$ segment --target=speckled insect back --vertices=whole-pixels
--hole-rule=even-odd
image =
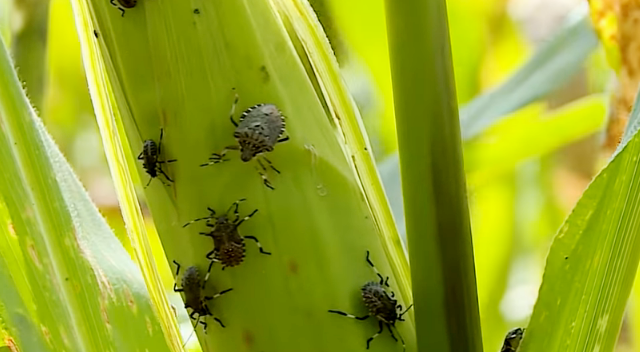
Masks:
[[[137,159],[143,161],[143,168],[150,177],[149,181],[145,187],[147,187],[153,179],[158,177],[160,173],[170,182],[174,181],[166,174],[162,168],[162,164],[178,161],[174,159],[170,160],[161,160],[163,129],[161,129],[158,145],[152,139],[144,140],[142,152],[138,155]]]
[[[252,217],[258,211],[257,209],[241,219],[239,215],[239,203],[246,199],[240,199],[232,204],[224,214],[217,216],[214,209],[208,208],[210,215],[206,217],[195,219],[182,226],[185,227],[195,222],[203,220],[207,220],[206,226],[212,228],[210,232],[200,232],[201,235],[212,237],[214,242],[214,249],[207,254],[207,258],[216,262],[220,262],[223,268],[237,266],[243,262],[245,255],[245,239],[250,239],[256,242],[259,249],[260,253],[270,255],[271,253],[265,251],[256,237],[252,236],[241,236],[238,231],[238,227],[245,221]],[[228,215],[232,208],[234,211],[232,220]]]
[[[503,352],[516,352],[523,338],[525,329],[523,328],[515,328],[510,330],[505,337],[503,345],[500,351]]]
[[[229,160],[224,158],[228,150],[240,150],[240,156],[242,161],[247,162],[255,158],[263,171],[266,173],[267,169],[260,159],[264,159],[269,167],[276,172],[280,174],[280,171],[274,167],[270,160],[263,155],[274,150],[275,144],[289,140],[288,136],[283,136],[285,132],[285,117],[277,107],[273,104],[258,104],[251,107],[244,111],[240,117],[240,124],[236,123],[233,117],[239,98],[237,93],[230,114],[230,119],[235,128],[234,137],[239,144],[235,146],[227,146],[224,150],[219,153],[213,153],[209,159],[209,162],[200,166],[207,166]],[[258,171],[261,177],[265,186],[271,189],[275,189],[268,180],[265,173]]]
[[[117,0],[118,4],[115,3],[116,0],[110,0],[110,3],[114,6],[115,6],[120,10],[122,14],[120,15],[123,17],[125,13],[125,8],[129,9],[135,7],[137,3],[137,0]]]
[[[181,280],[181,289],[174,283],[174,292],[183,292],[185,299],[185,308],[193,310],[190,314],[190,319],[196,319],[196,326],[198,323],[202,324],[206,333],[207,323],[199,320],[202,317],[209,316],[213,316],[206,302],[214,299],[232,290],[231,288],[220,292],[212,296],[203,296],[203,291],[208,280],[213,261],[209,266],[207,274],[203,280],[199,270],[196,266],[191,266],[187,268]],[[181,266],[178,262],[173,261],[177,268],[176,271],[176,279],[179,275]],[[225,327],[221,320],[216,317],[212,317],[224,328]],[[198,314],[197,320],[194,314]]]
[[[363,301],[370,314],[360,317],[336,310],[329,310],[330,313],[334,313],[359,320],[365,320],[372,316],[378,320],[379,330],[367,340],[367,349],[369,349],[371,341],[383,332],[385,325],[388,329],[391,336],[394,340],[398,341],[392,329],[395,325],[396,321],[404,321],[403,317],[413,305],[410,305],[407,309],[403,311],[402,306],[394,298],[395,294],[392,291],[388,293],[384,286],[389,287],[388,281],[390,277],[383,277],[378,271],[369,258],[369,251],[367,251],[366,260],[379,278],[379,282],[369,281],[362,286],[361,293]],[[406,348],[404,340],[396,328],[396,332],[403,346],[403,350]]]

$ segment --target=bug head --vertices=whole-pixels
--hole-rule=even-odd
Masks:
[[[507,340],[511,340],[518,339],[516,340],[522,339],[522,338],[524,334],[524,328],[518,328],[520,327],[512,329],[508,332],[506,337],[504,338]]]

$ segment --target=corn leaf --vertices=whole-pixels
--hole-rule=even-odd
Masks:
[[[635,277],[640,256],[640,223],[637,215],[640,210],[640,175],[639,170],[640,136],[637,132],[640,119],[640,96],[638,96],[623,140],[610,162],[592,182],[557,234],[547,257],[547,263],[538,299],[521,347],[522,352],[535,351],[613,351],[617,340],[624,311]]]
[[[0,161],[4,167],[0,181],[1,206],[0,211],[1,230],[0,235],[0,279],[2,283],[0,317],[2,321],[4,340],[23,351],[130,351],[141,350],[168,351],[167,344],[161,334],[160,328],[139,271],[90,200],[80,183],[36,116],[23,91],[3,42],[0,41]]]
[[[271,255],[261,254],[254,242],[247,241],[245,260],[241,265],[223,270],[216,263],[203,294],[210,296],[230,287],[234,290],[210,302],[211,313],[225,324],[224,329],[210,317],[201,318],[208,324],[207,335],[199,325],[196,332],[204,350],[349,351],[366,348],[366,340],[377,331],[378,325],[372,319],[362,322],[327,312],[332,308],[359,315],[367,314],[359,293],[362,284],[377,277],[364,259],[367,249],[380,272],[388,276],[399,300],[405,306],[411,303],[407,265],[357,113],[343,85],[322,31],[305,1],[277,1],[165,2],[141,1],[123,15],[106,1],[73,1],[86,71],[91,72],[89,84],[96,110],[112,173],[117,176],[121,204],[131,203],[136,173],[146,183],[148,178],[139,162],[133,175],[127,176],[146,139],[158,140],[163,128],[162,157],[178,161],[162,167],[175,182],[155,179],[143,190],[169,261],[206,270],[210,262],[204,256],[214,248],[211,239],[197,234],[206,230],[205,221],[182,227],[191,220],[208,216],[207,206],[223,214],[235,200],[244,199],[238,210],[242,217],[257,209],[257,213],[238,228],[241,235],[254,235]],[[224,163],[201,167],[210,155],[234,143],[234,127],[228,116],[236,93],[240,94],[234,121],[242,111],[258,103],[275,103],[286,117],[288,141],[277,145],[267,156],[280,173],[262,169],[256,161],[241,162],[237,151],[230,150]],[[403,335],[408,351],[415,351],[413,326],[410,312],[394,333]],[[397,342],[385,333],[371,343],[372,349],[399,348]],[[259,172],[263,173],[275,189],[266,188]]]

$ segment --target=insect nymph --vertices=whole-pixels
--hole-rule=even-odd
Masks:
[[[206,217],[195,219],[182,226],[185,227],[197,221],[207,220],[206,226],[212,228],[210,232],[200,232],[201,235],[212,237],[214,242],[214,249],[206,255],[208,259],[221,263],[223,268],[236,266],[243,262],[245,254],[245,239],[250,239],[256,242],[259,249],[262,254],[270,255],[271,253],[265,251],[256,237],[252,236],[241,236],[238,231],[238,227],[245,221],[252,217],[258,211],[257,209],[245,217],[240,218],[238,210],[240,202],[246,199],[240,199],[232,204],[224,214],[217,216],[215,210],[208,208],[211,214]],[[232,208],[234,210],[233,215],[233,219],[228,215]]]
[[[241,160],[247,162],[255,158],[264,172],[268,171],[260,159],[264,159],[275,172],[280,173],[264,155],[263,153],[272,152],[276,144],[289,140],[288,136],[282,136],[285,132],[285,118],[277,107],[272,104],[258,104],[251,107],[244,111],[240,117],[240,122],[238,123],[233,119],[239,97],[236,93],[235,99],[230,112],[230,119],[235,128],[234,137],[237,141],[239,145],[228,146],[219,153],[213,153],[209,159],[209,162],[200,166],[206,166],[227,161],[224,157],[228,150],[240,150]],[[265,173],[259,171],[261,177],[265,186],[271,189],[275,189],[268,180]]]
[[[120,15],[123,17],[125,13],[125,8],[129,9],[135,7],[137,3],[137,0],[117,0],[118,4],[115,3],[116,0],[110,0],[110,3],[114,6],[115,6],[120,10],[122,14]]]
[[[169,163],[177,161],[175,160],[161,160],[163,129],[161,129],[158,145],[152,139],[144,140],[142,152],[138,155],[137,159],[143,161],[143,167],[147,174],[149,174],[151,178],[145,187],[149,186],[152,180],[162,174],[168,181],[173,182],[173,180],[166,174],[162,168],[162,163]]]
[[[521,328],[515,328],[510,330],[505,337],[503,345],[500,351],[503,352],[516,352],[523,338],[524,333],[525,329]]]
[[[203,291],[206,285],[213,262],[210,263],[207,273],[204,279],[201,277],[199,269],[195,266],[188,267],[183,275],[181,282],[182,287],[180,289],[175,282],[174,287],[174,292],[183,292],[185,299],[185,308],[191,308],[192,310],[189,318],[196,319],[196,326],[199,323],[203,325],[205,332],[207,328],[207,323],[199,319],[204,316],[213,316],[206,302],[217,298],[233,289],[232,288],[222,291],[212,296],[203,296]],[[176,266],[176,279],[178,276],[180,271],[181,265],[174,260],[173,262]],[[212,317],[224,328],[225,327],[221,320],[216,317]],[[198,314],[197,320],[195,314]]]
[[[330,313],[334,313],[359,320],[365,320],[372,316],[378,320],[379,330],[367,340],[367,349],[369,349],[371,341],[383,332],[385,326],[387,327],[393,339],[398,341],[391,327],[395,328],[396,321],[404,321],[403,316],[414,305],[410,305],[404,312],[402,307],[394,298],[395,294],[391,291],[390,295],[383,286],[389,287],[388,281],[389,277],[383,277],[378,271],[369,258],[369,251],[367,251],[366,259],[367,263],[371,266],[379,279],[379,282],[371,281],[366,283],[361,289],[362,298],[369,312],[368,314],[360,317],[337,310],[329,310]],[[400,334],[396,329],[397,334],[401,341],[403,346],[403,351],[405,348],[405,343]]]

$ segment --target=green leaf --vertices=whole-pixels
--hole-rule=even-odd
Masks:
[[[592,182],[557,234],[549,252],[538,299],[521,347],[521,352],[536,351],[612,351],[617,341],[625,308],[636,273],[640,256],[640,222],[637,215],[640,211],[640,174],[639,170],[640,136],[637,132],[640,115],[640,94],[636,101],[624,139],[611,161]]]
[[[391,277],[390,281],[400,302],[405,306],[412,303],[406,261],[380,185],[356,109],[339,77],[338,69],[318,24],[306,2],[253,0],[192,3],[181,1],[164,2],[140,1],[123,16],[107,2],[74,0],[74,10],[93,102],[120,200],[125,207],[134,202],[133,184],[138,174],[145,184],[149,178],[136,158],[147,138],[157,141],[163,128],[162,157],[178,160],[162,167],[175,182],[155,180],[143,191],[168,260],[206,270],[210,263],[205,256],[214,248],[211,239],[199,234],[207,229],[204,221],[183,227],[189,221],[209,215],[208,206],[223,214],[235,200],[246,199],[238,209],[243,217],[257,208],[258,212],[237,229],[242,236],[254,235],[271,255],[261,254],[254,242],[246,241],[246,255],[243,264],[222,270],[216,262],[203,293],[208,296],[229,288],[234,290],[210,302],[211,313],[225,324],[224,330],[210,317],[202,317],[208,324],[207,335],[199,324],[195,330],[204,351],[351,351],[365,348],[367,340],[379,326],[372,319],[362,322],[327,312],[332,308],[366,315],[360,292],[362,285],[377,277],[364,259],[367,249],[380,272]],[[236,142],[229,112],[234,100],[234,87],[239,96],[235,122],[243,110],[259,103],[275,103],[286,117],[286,134],[291,138],[266,155],[280,173],[262,169],[256,161],[242,162],[236,150],[228,151],[227,162],[200,168],[210,155]],[[413,323],[409,313],[405,322],[396,325],[407,344],[407,351],[416,351]],[[387,333],[372,341],[372,348],[401,348]],[[266,188],[259,172],[265,174],[276,190]]]
[[[70,167],[49,136],[29,104],[14,70],[3,42],[0,42],[0,163],[4,166],[0,179],[0,191],[2,203],[0,207],[0,251],[3,255],[0,263],[1,301],[0,318],[3,323],[5,338],[11,338],[22,351],[132,351],[139,350],[168,351],[139,271],[91,201]]]
[[[580,7],[568,18],[564,27],[560,29],[558,33],[540,47],[533,57],[505,82],[495,89],[474,99],[461,109],[460,114],[463,140],[468,140],[480,134],[506,115],[519,109],[543,97],[566,82],[581,68],[582,64],[598,45],[598,39],[592,27],[586,7]]]

